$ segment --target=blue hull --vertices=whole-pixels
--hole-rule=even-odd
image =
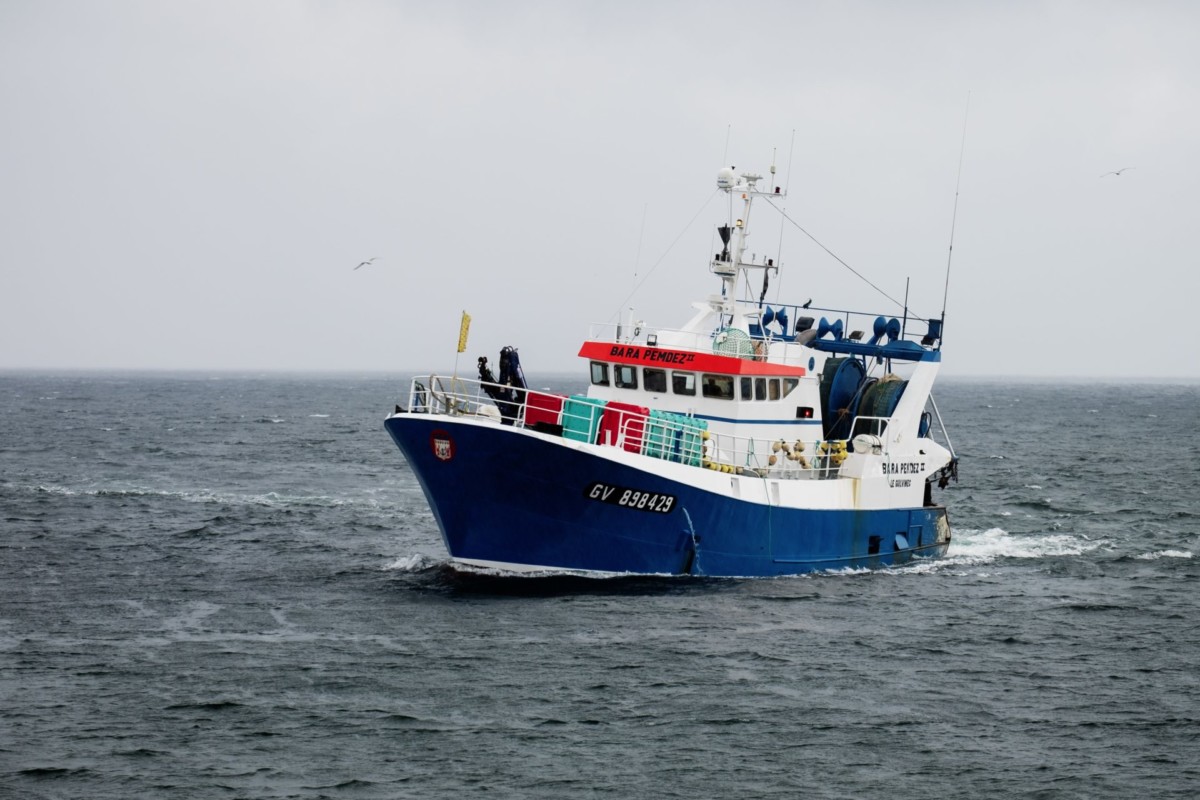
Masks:
[[[405,413],[386,419],[385,426],[417,475],[439,525],[449,554],[458,560],[555,569],[626,573],[762,577],[847,568],[873,568],[905,563],[915,557],[943,555],[949,543],[949,528],[943,506],[876,510],[819,510],[778,507],[736,499],[591,454],[513,427],[461,423],[452,417]]]

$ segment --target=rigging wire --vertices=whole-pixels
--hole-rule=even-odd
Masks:
[[[873,288],[881,295],[902,308],[904,304],[887,293],[852,267],[817,239],[775,204],[770,197],[764,197],[767,203],[773,207],[785,219],[832,257],[856,276]],[[914,319],[926,320],[920,316],[914,315]]]
[[[667,256],[679,241],[705,210],[714,196],[722,191],[716,188],[706,199],[698,210],[658,259],[654,263],[625,299],[619,304],[617,309],[607,322],[612,323],[614,318],[618,318],[629,302]]]

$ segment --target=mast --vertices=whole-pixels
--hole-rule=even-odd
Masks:
[[[723,244],[723,250],[717,254],[710,266],[711,271],[723,280],[721,309],[723,321],[727,317],[732,323],[735,316],[739,277],[743,270],[774,268],[774,260],[764,258],[764,263],[747,262],[744,257],[748,246],[749,226],[753,201],[756,195],[766,194],[758,189],[757,182],[763,179],[761,175],[748,172],[735,176],[735,168],[731,166],[719,169],[717,184],[720,189],[731,195],[735,192],[740,193],[742,202],[741,216],[718,228]],[[782,196],[777,186],[774,193]]]

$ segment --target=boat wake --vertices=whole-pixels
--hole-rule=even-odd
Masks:
[[[983,530],[957,529],[947,553],[941,560],[922,560],[890,571],[894,573],[927,573],[959,570],[964,567],[977,567],[990,565],[1006,560],[1032,560],[1078,556],[1106,547],[1108,542],[1102,539],[1095,540],[1069,534],[1012,534],[1000,528]]]

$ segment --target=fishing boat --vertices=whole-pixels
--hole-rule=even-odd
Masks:
[[[946,509],[933,495],[957,477],[957,462],[931,392],[941,361],[943,317],[918,318],[904,306],[899,313],[879,314],[765,301],[769,276],[779,270],[774,258],[747,253],[752,206],[757,202],[775,207],[785,193],[755,173],[720,169],[716,187],[728,196],[728,217],[717,226],[721,248],[706,265],[721,290],[699,301],[682,327],[656,327],[632,320],[593,327],[579,350],[589,382],[586,392],[563,394],[529,389],[515,348],[502,349],[496,376],[485,358],[478,359],[479,380],[437,375],[418,377],[384,425],[422,485],[450,557],[457,566],[507,571],[762,577],[845,569],[886,567],[944,554],[952,537]]]

